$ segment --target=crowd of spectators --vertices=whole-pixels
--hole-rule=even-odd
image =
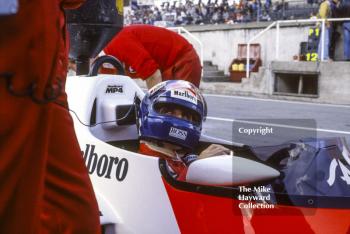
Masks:
[[[170,3],[166,2],[159,6],[151,5],[142,5],[132,4],[131,9],[126,11],[124,20],[126,25],[135,24],[150,24],[167,23],[163,26],[193,25],[194,24],[230,24],[255,21],[266,21],[286,19],[304,18],[308,18],[311,12],[317,10],[319,0],[307,0],[304,4],[293,6],[289,6],[289,1],[285,0],[277,0],[272,3],[272,0],[244,0],[234,1],[230,3],[226,0],[219,1],[217,0],[206,0],[205,4],[202,0],[195,3],[188,0],[184,1]]]
[[[132,5],[131,10],[127,11],[125,17],[125,24],[154,24],[161,21],[176,25],[207,24],[219,24],[223,23],[228,24],[232,24],[242,22],[247,22],[259,20],[260,21],[271,21],[270,13],[273,11],[277,12],[288,6],[284,2],[284,0],[273,5],[272,4],[271,0],[267,0],[262,4],[261,0],[240,0],[240,2],[236,4],[235,3],[229,4],[227,0],[224,0],[220,2],[208,0],[207,4],[200,1],[196,4],[191,1],[182,2],[173,4],[167,3],[162,4],[160,7],[154,6],[142,6]]]

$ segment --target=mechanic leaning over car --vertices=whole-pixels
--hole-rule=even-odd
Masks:
[[[96,200],[93,190],[73,128],[73,123],[67,108],[67,101],[64,89],[65,79],[67,72],[67,37],[65,21],[64,8],[78,7],[84,0],[6,0],[1,2],[0,22],[0,139],[0,233],[24,233],[28,234],[47,233],[100,233],[99,214]]]
[[[104,53],[115,57],[124,63],[127,76],[134,78],[140,78],[146,81],[147,87],[150,88],[162,81],[179,79],[188,81],[199,87],[201,76],[201,65],[199,57],[193,47],[188,41],[178,34],[174,32],[164,28],[148,25],[132,25],[123,28],[104,49]]]
[[[195,160],[212,156],[216,156],[226,154],[230,154],[230,150],[222,145],[212,144],[198,155],[193,153],[199,142],[202,128],[202,123],[205,118],[207,113],[205,99],[198,89],[192,83],[181,80],[174,80],[160,83],[149,90],[139,105],[137,113],[138,121],[138,127],[140,139],[140,147],[139,152],[143,154],[164,158],[167,162],[175,177],[180,180],[185,180],[187,166]]]

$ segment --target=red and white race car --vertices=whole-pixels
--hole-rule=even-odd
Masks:
[[[76,76],[68,77],[66,89],[77,136],[96,194],[101,214],[101,223],[105,233],[284,233],[350,233],[350,163],[349,154],[345,142],[338,139],[303,141],[277,146],[268,152],[243,145],[230,143],[216,138],[202,135],[200,149],[212,143],[220,143],[235,150],[235,156],[225,155],[196,161],[190,165],[186,182],[178,181],[171,176],[164,160],[137,153],[139,144],[133,105],[136,95],[140,100],[144,95],[143,90],[129,77],[117,75],[99,75],[97,76]]]

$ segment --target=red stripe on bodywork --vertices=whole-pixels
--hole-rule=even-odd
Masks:
[[[180,230],[182,234],[212,233],[216,234],[233,233],[248,233],[263,234],[286,233],[291,234],[300,233],[304,234],[315,233],[332,233],[337,234],[350,233],[350,211],[346,209],[315,208],[304,208],[300,207],[276,205],[274,209],[256,209],[252,210],[252,216],[247,219],[249,223],[244,230],[242,214],[238,205],[242,202],[233,198],[229,198],[209,195],[177,189],[173,187],[163,178],[163,182],[167,192]]]
[[[233,199],[208,195],[179,190],[168,184],[163,177],[163,181],[169,197],[180,230],[182,234],[211,233],[244,233],[243,224],[241,213],[238,207],[238,202]]]

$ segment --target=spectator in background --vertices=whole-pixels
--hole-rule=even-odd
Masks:
[[[226,5],[223,9],[223,15],[222,15],[224,23],[228,24],[226,23],[228,23],[230,19],[230,15],[228,10]]]
[[[270,0],[266,0],[264,5],[264,9],[267,15],[271,14],[270,13],[270,9],[272,5],[272,1]]]
[[[268,15],[265,11],[261,17],[261,21],[271,21],[271,19],[269,15]]]
[[[317,12],[312,12],[310,15],[310,19],[317,19]]]
[[[343,42],[344,56],[344,60],[349,61],[350,61],[350,21],[346,21],[342,23],[343,33]],[[350,16],[350,0],[343,0],[337,4],[337,8],[338,16],[342,18],[349,18]]]
[[[332,30],[331,29],[330,44],[330,48],[329,55],[330,59],[334,60],[335,55],[336,43],[340,37],[340,33],[337,30],[338,26],[340,26],[340,22],[333,21],[331,22],[330,22]],[[331,13],[331,18],[338,18],[337,6],[339,2],[339,0],[332,0],[330,1]]]
[[[236,15],[236,20],[235,21],[239,23],[244,21],[243,13],[242,15],[239,11]]]
[[[208,10],[207,6],[206,6],[202,3],[200,3],[199,8],[201,16],[202,14],[203,21],[202,23],[204,24],[209,23],[208,16]]]
[[[131,25],[123,28],[113,39],[104,50],[105,54],[114,56],[125,64],[127,75],[133,78],[140,78],[146,81],[148,88],[152,87],[156,84],[166,80],[184,79],[199,87],[201,76],[201,65],[199,57],[191,44],[181,36],[174,32],[163,28],[147,25]]]
[[[282,7],[282,19],[284,20],[288,19],[286,17],[286,10],[288,10],[288,2],[284,0],[281,1]]]
[[[158,8],[155,8],[155,12],[154,17],[155,15],[155,21],[159,21],[162,20],[162,16],[161,13]]]
[[[330,59],[329,55],[330,49],[330,44],[332,32],[332,26],[330,22],[326,21],[325,25],[325,29],[323,33],[322,31],[321,37],[319,41],[318,51],[319,57],[322,60],[328,60]],[[331,0],[323,0],[323,1],[320,5],[318,14],[318,18],[325,19],[331,18],[332,16]],[[322,43],[322,34],[324,34],[323,39],[324,37],[323,46]],[[322,46],[323,48],[323,59],[322,56]]]
[[[221,15],[218,8],[216,7],[215,7],[212,17],[212,21],[210,21],[214,24],[218,24],[219,23],[221,19]]]
[[[307,3],[312,6],[314,4],[314,0],[307,0]]]

